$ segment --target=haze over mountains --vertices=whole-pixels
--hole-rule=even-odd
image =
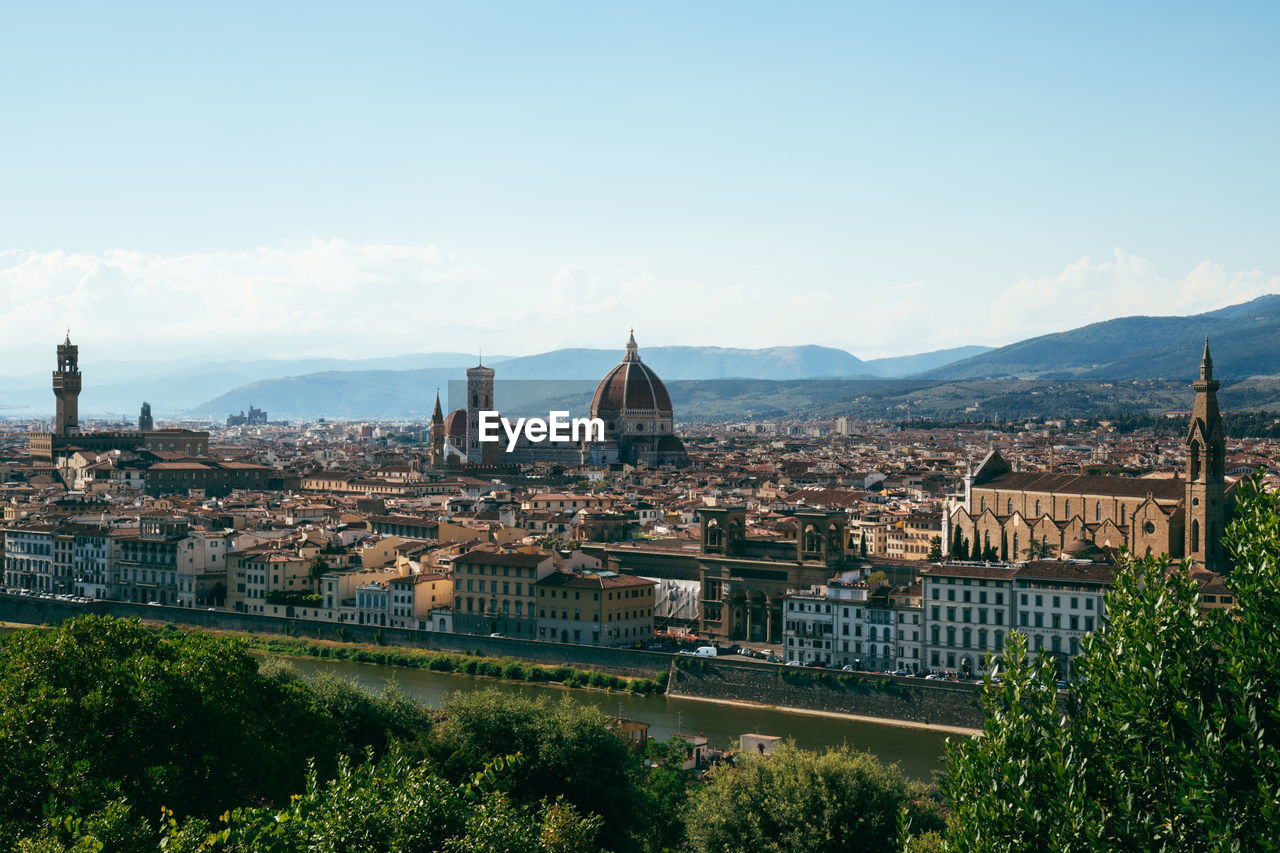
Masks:
[[[1228,380],[1280,375],[1280,295],[1273,294],[1210,312],[1184,317],[1127,317],[1092,324],[1073,330],[1029,339],[921,372],[920,379],[1060,378],[1097,379],[1188,379],[1196,375],[1205,337],[1210,339],[1216,377]]]
[[[466,368],[476,363],[476,353],[429,353],[353,360],[330,358],[202,362],[192,359],[168,362],[93,362],[90,352],[81,351],[81,368],[85,376],[79,409],[88,416],[114,414],[131,419],[143,399],[151,402],[156,415],[220,418],[253,405],[267,410],[271,417],[394,417],[430,413],[436,387],[445,395],[450,381],[463,380]],[[908,356],[863,361],[843,350],[817,346],[778,347],[762,349],[675,346],[641,348],[642,357],[666,380],[743,378],[777,380],[846,377],[897,377],[987,351],[986,347],[970,346]],[[596,382],[623,356],[619,349],[561,349],[524,357],[484,356],[486,366],[500,365],[499,380],[578,380]],[[0,406],[27,406],[35,414],[53,410],[47,371],[0,378]],[[24,410],[9,408],[3,413],[21,417]]]
[[[893,358],[862,360],[840,348],[803,346],[744,349],[681,346],[641,348],[641,356],[671,385],[672,395],[694,410],[728,416],[736,409],[760,411],[750,403],[777,390],[779,403],[789,400],[802,407],[847,396],[835,380],[848,381],[858,395],[888,388],[883,380],[913,380],[909,386],[893,385],[895,398],[908,399],[920,389],[978,380],[1169,380],[1175,387],[1195,377],[1204,337],[1211,337],[1216,375],[1227,382],[1280,374],[1280,295],[1269,295],[1238,305],[1187,317],[1125,317],[995,348],[971,346]],[[254,404],[276,418],[379,418],[422,417],[429,414],[437,387],[447,403],[449,383],[461,380],[477,356],[466,353],[427,353],[353,360],[321,358],[288,360],[132,362],[94,362],[91,353],[81,352],[85,379],[80,408],[88,416],[114,413],[133,419],[142,400],[150,400],[157,415],[220,419]],[[521,357],[485,356],[484,362],[498,369],[498,395],[510,408],[557,399],[577,406],[623,354],[619,349],[562,349]],[[53,411],[47,371],[34,372],[0,379],[0,414],[19,418]]]

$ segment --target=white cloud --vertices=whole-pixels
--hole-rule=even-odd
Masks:
[[[85,359],[200,357],[220,359],[325,355],[363,357],[430,351],[533,353],[561,347],[616,347],[620,351],[632,326],[642,347],[669,344],[757,347],[818,343],[841,347],[863,358],[928,351],[961,344],[1006,342],[1127,314],[1182,314],[1203,311],[1280,290],[1280,278],[1255,271],[1229,272],[1207,261],[1179,279],[1160,275],[1147,260],[1119,251],[1103,262],[1084,257],[1053,276],[1020,279],[987,305],[973,294],[935,282],[870,283],[851,270],[842,281],[777,280],[747,265],[712,281],[668,271],[660,276],[645,268],[601,268],[578,263],[543,269],[519,267],[520,259],[503,259],[508,266],[497,271],[466,262],[441,246],[357,245],[336,238],[289,247],[168,256],[116,249],[96,254],[0,250],[0,375],[28,373],[46,366],[55,343],[69,325]]]
[[[1169,277],[1155,270],[1147,260],[1116,249],[1111,259],[1099,261],[1084,256],[1055,275],[1021,279],[998,296],[991,305],[991,331],[1004,343],[1052,332],[1063,331],[1091,323],[1128,315],[1170,316],[1195,314],[1254,299],[1264,294],[1280,292],[1280,275],[1268,276],[1258,270],[1227,272],[1211,261],[1202,262],[1181,278]]]

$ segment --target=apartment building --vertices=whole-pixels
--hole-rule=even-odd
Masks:
[[[473,550],[454,559],[454,625],[456,631],[464,633],[496,633],[530,639],[535,638],[537,629],[535,583],[556,570],[551,552],[526,553],[522,552],[509,553]]]
[[[653,639],[656,581],[636,576],[622,575],[609,571],[555,571],[537,581],[537,638],[548,641],[613,646],[625,646]]]

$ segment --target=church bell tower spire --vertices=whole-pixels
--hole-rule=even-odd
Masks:
[[[1221,541],[1226,516],[1225,485],[1225,438],[1216,396],[1220,383],[1213,378],[1213,365],[1207,338],[1197,380],[1193,384],[1196,396],[1185,446],[1186,455],[1185,542],[1184,556],[1212,571],[1224,571],[1225,561]]]

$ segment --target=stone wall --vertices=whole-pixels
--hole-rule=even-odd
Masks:
[[[56,624],[68,618],[89,613],[180,624],[196,628],[282,635],[361,643],[376,643],[464,654],[510,657],[541,664],[577,666],[628,677],[653,677],[668,670],[673,655],[664,653],[441,632],[427,632],[240,613],[103,601],[80,603],[0,594],[0,621],[28,624]]]
[[[197,628],[401,646],[464,654],[510,657],[539,664],[576,666],[624,676],[653,677],[669,670],[673,673],[668,690],[671,695],[750,702],[773,706],[852,714],[894,720],[977,728],[984,722],[975,685],[784,667],[740,657],[695,658],[664,653],[463,634],[383,628],[231,612],[101,601],[79,603],[0,594],[0,623],[53,624],[88,613],[180,624]]]
[[[865,673],[843,673],[834,671],[773,666],[765,668],[744,666],[719,659],[696,659],[678,662],[668,686],[669,695],[750,702],[777,707],[796,708],[939,725],[980,728],[984,720],[976,684],[968,683],[938,682]]]

